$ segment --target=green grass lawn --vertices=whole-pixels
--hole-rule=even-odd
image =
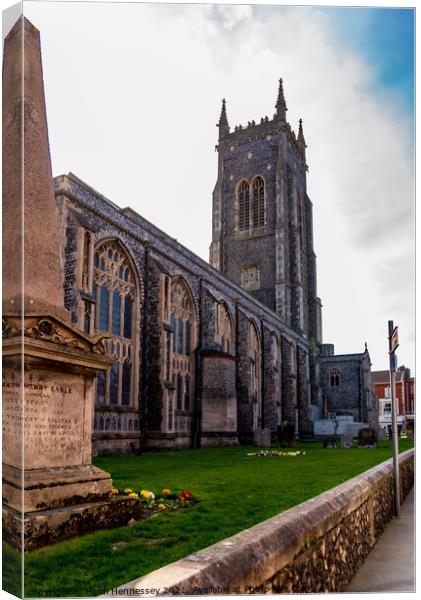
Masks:
[[[248,457],[249,448],[239,447],[165,453],[147,453],[139,455],[97,458],[95,464],[111,473],[116,487],[142,487],[159,492],[164,487],[191,490],[201,502],[183,512],[163,512],[127,527],[93,533],[27,553],[25,557],[25,595],[82,596],[97,595],[236,533],[333,487],[385,460],[391,456],[390,442],[382,442],[377,449],[323,449],[320,443],[300,444],[299,449],[306,452],[306,456],[288,457]],[[6,546],[6,559],[13,563],[18,554]],[[412,446],[412,441],[400,440],[400,452]]]

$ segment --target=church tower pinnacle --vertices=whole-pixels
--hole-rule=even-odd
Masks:
[[[276,105],[275,104],[276,110],[276,116],[284,121],[286,121],[286,114],[287,108],[285,99],[284,95],[283,84],[283,80],[284,79],[280,78],[279,83],[278,95]]]
[[[226,102],[225,97],[222,101],[222,107],[219,121],[217,127],[218,125],[219,131],[219,139],[221,139],[230,133],[230,129],[227,117],[226,106]]]
[[[305,150],[307,146],[305,140],[303,130],[303,122],[301,118],[299,120],[299,128],[297,140],[298,147],[305,162],[306,156]]]

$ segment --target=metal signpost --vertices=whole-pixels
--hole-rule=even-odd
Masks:
[[[394,327],[393,321],[389,321],[388,324],[389,353],[390,377],[390,385],[392,412],[392,428],[393,450],[393,468],[394,476],[395,498],[395,513],[398,518],[400,515],[400,479],[399,468],[398,445],[398,434],[397,411],[395,393],[395,378],[396,362],[395,351],[399,345],[398,334],[398,326]]]

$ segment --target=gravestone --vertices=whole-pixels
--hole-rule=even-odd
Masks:
[[[263,447],[271,447],[271,430],[268,428],[264,428],[262,431],[262,443]]]
[[[368,428],[363,428],[359,430],[358,437],[358,447],[376,447],[377,443],[377,434],[375,430],[371,428],[367,427]]]
[[[260,429],[256,429],[254,433],[254,442],[257,447],[262,446],[263,434],[262,429],[258,428]]]
[[[111,496],[112,482],[108,473],[92,465],[91,439],[95,375],[112,363],[105,353],[103,333],[91,338],[70,324],[70,314],[65,310],[59,240],[59,226],[51,170],[42,71],[39,32],[27,19],[21,16],[5,39],[3,61],[3,155],[6,160],[3,182],[3,525],[4,537],[19,548],[28,549],[103,526],[125,524],[132,516],[134,504],[113,501]],[[22,183],[22,130],[21,115],[23,115],[25,176]],[[25,96],[21,92],[23,78],[25,82]]]
[[[286,447],[291,448],[295,446],[296,437],[295,434],[295,427],[291,422],[285,421],[279,425],[278,430],[278,437],[279,443],[281,447]]]
[[[343,433],[341,436],[341,447],[344,448],[352,448],[353,440],[352,434],[348,433]]]
[[[387,438],[386,430],[380,427],[377,433],[377,437],[379,441],[384,440]]]
[[[257,429],[254,433],[254,441],[256,446],[261,447],[271,447],[271,431],[268,427],[263,429]]]

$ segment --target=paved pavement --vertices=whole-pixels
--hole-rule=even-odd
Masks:
[[[406,498],[401,508],[401,516],[392,520],[385,530],[348,587],[345,592],[415,592],[415,525],[414,502],[414,487]]]

